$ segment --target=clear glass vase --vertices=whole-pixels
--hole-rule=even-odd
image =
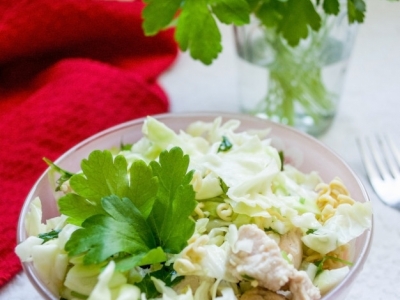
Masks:
[[[322,26],[318,32],[310,31],[308,38],[300,42],[298,46],[292,47],[276,32],[263,26],[255,19],[248,25],[235,28],[235,36],[236,46],[239,57],[239,92],[241,111],[292,126],[315,136],[321,135],[329,128],[335,116],[340,98],[349,57],[352,49],[356,31],[355,25],[349,25],[346,12],[343,12],[337,16],[329,16],[322,20]]]

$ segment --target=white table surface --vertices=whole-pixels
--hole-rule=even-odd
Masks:
[[[347,300],[361,300],[391,300],[400,299],[400,213],[382,204],[370,188],[354,141],[357,136],[382,132],[391,133],[400,147],[400,2],[394,3],[384,0],[368,0],[367,7],[366,22],[360,26],[348,70],[346,82],[338,113],[332,127],[320,139],[343,158],[358,175],[364,183],[373,203],[374,213],[374,236],[370,254],[364,269],[356,281]],[[185,53],[180,55],[173,67],[160,78],[160,82],[171,99],[171,112],[206,111],[215,111],[238,112],[237,81],[237,71],[235,63],[235,53],[231,28],[223,26],[224,51],[210,67],[193,60]],[[7,285],[0,290],[0,299],[41,299],[24,274],[20,273]]]

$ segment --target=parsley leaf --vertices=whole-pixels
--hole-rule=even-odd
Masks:
[[[142,280],[142,281],[134,284],[140,289],[141,293],[145,293],[147,298],[149,299],[153,299],[157,297],[160,293],[157,290],[154,284],[149,275],[146,275]]]
[[[338,15],[341,9],[340,0],[208,0],[145,0],[146,6],[143,12],[143,28],[146,35],[153,35],[173,24],[176,25],[175,38],[182,51],[189,50],[192,58],[200,60],[205,64],[211,64],[222,50],[221,39],[221,34],[215,19],[223,23],[240,26],[249,23],[251,16],[256,16],[263,25],[274,29],[281,34],[291,46],[296,46],[300,41],[309,35],[310,29],[317,31],[321,28],[321,20],[324,15]],[[364,21],[366,8],[365,0],[346,0],[348,19],[350,23],[356,22],[360,23]],[[318,8],[322,2],[322,9]]]
[[[296,46],[300,41],[308,36],[309,27],[316,31],[318,31],[321,25],[321,18],[316,11],[314,6],[310,0],[289,0],[285,2],[286,3],[285,12],[282,16],[282,18],[279,23],[277,30],[282,33],[283,36],[291,46]]]
[[[57,203],[59,208],[60,212],[68,217],[68,222],[75,225],[81,225],[83,221],[90,217],[94,215],[101,214],[105,214],[104,210],[101,205],[97,205],[89,201],[85,198],[77,194],[69,193],[59,199]]]
[[[254,13],[264,26],[272,28],[276,28],[279,24],[279,23],[282,19],[282,16],[284,12],[285,7],[286,3],[279,1],[268,1],[266,2],[262,2],[261,5],[257,5],[253,4],[254,6]]]
[[[275,29],[277,32],[282,34],[282,35],[291,46],[296,46],[300,41],[308,36],[310,29],[317,31],[321,28],[321,17],[318,13],[312,1],[308,0],[293,0],[281,1],[277,0],[265,1],[249,0],[249,4],[252,9],[252,11],[264,26]],[[324,0],[327,1],[338,1],[336,0]]]
[[[155,239],[143,216],[134,204],[127,198],[120,199],[118,196],[110,196],[102,199],[101,203],[106,214],[95,215],[90,217],[81,224],[83,228],[75,231],[71,236],[65,246],[65,250],[69,252],[69,256],[73,256],[85,254],[83,260],[85,264],[96,264],[101,262],[118,253],[123,252],[135,255],[143,256],[152,249],[156,247]]]
[[[364,0],[347,0],[348,18],[350,23],[359,22],[359,23],[363,22],[365,16],[366,6]]]
[[[111,152],[95,150],[91,153],[88,158],[82,161],[81,166],[83,173],[73,175],[70,179],[70,185],[76,194],[68,194],[62,197],[58,201],[58,205],[61,213],[69,217],[69,222],[73,224],[80,225],[87,218],[93,215],[105,213],[101,203],[101,199],[111,195],[115,195],[121,198],[129,198],[141,212],[145,218],[147,218],[154,203],[158,188],[157,179],[153,174],[151,168],[142,161],[135,161],[128,170],[126,158],[119,154],[113,159]]]
[[[323,7],[324,11],[328,14],[338,15],[338,14],[340,10],[340,5],[339,0],[324,0],[323,3]]]
[[[155,177],[151,168],[145,164],[145,162],[140,160],[133,163],[130,169],[130,181],[129,188],[124,196],[132,200],[144,216],[146,218],[148,217],[151,211],[155,201],[157,193],[158,187],[158,181],[157,177]]]
[[[227,194],[229,188],[225,182],[220,178],[219,177],[220,183],[220,185],[222,190],[225,195],[226,195],[226,192]]]
[[[63,169],[56,165],[50,160],[44,157],[43,160],[49,165],[51,169],[55,171],[61,175],[59,179],[57,179],[56,184],[57,182],[56,191],[60,191],[61,189],[62,184],[69,180],[74,174]]]
[[[154,35],[162,29],[169,25],[173,19],[179,8],[181,4],[182,0],[147,0],[143,1],[147,4],[142,13],[143,19],[144,17],[143,28],[147,35]]]
[[[222,22],[228,24],[242,25],[248,23],[250,19],[250,10],[246,0],[145,0],[146,6],[143,11],[142,15],[144,19],[143,28],[146,35],[154,35],[161,30],[166,28],[177,19],[176,25],[175,38],[179,45],[180,49],[184,51],[189,50],[192,57],[200,60],[205,64],[210,64],[218,55],[222,51],[221,34],[216,22],[215,18],[217,18]]]
[[[207,0],[187,0],[183,2],[182,11],[178,19],[177,28],[175,33],[175,37],[182,51],[189,50],[192,57],[200,60],[205,64],[210,64],[218,55],[222,51],[221,36],[218,26],[207,5]]]
[[[132,267],[163,262],[167,259],[166,253],[178,253],[187,245],[187,241],[193,233],[195,224],[193,220],[189,218],[196,205],[194,190],[190,183],[192,179],[193,172],[187,172],[189,164],[189,156],[184,154],[180,148],[173,148],[169,151],[164,151],[160,154],[159,162],[154,161],[147,165],[142,161],[136,161],[128,168],[125,156],[119,155],[113,158],[109,151],[93,151],[88,158],[82,161],[82,174],[75,174],[70,180],[74,193],[70,193],[59,199],[58,204],[61,212],[69,217],[68,221],[83,227],[74,232],[64,248],[70,256],[83,255],[84,264],[96,264],[111,258],[115,259],[119,270],[128,270]]]
[[[217,152],[225,152],[231,149],[233,145],[232,144],[226,136],[222,136],[222,140],[221,144],[220,144]]]
[[[120,146],[120,150],[124,151],[124,150],[128,151],[131,150],[131,149],[133,145],[134,144],[127,143],[129,144],[125,144],[121,142]]]
[[[228,24],[243,25],[249,23],[250,19],[249,14],[250,16],[250,10],[249,6],[245,0],[212,0],[208,3],[212,6],[212,11],[222,23]]]
[[[159,162],[153,161],[150,164],[154,175],[158,176],[159,184],[158,194],[149,218],[149,223],[153,232],[158,238],[157,244],[163,248],[165,252],[174,254],[178,253],[187,245],[187,241],[194,232],[195,224],[193,220],[188,218],[196,207],[195,193],[190,183],[193,175],[193,171],[187,173],[189,162],[189,156],[184,154],[180,148],[174,147],[169,152],[163,151],[160,155]]]
[[[139,287],[142,292],[146,293],[147,298],[149,299],[157,297],[161,293],[159,293],[150,277],[154,277],[161,280],[168,286],[173,286],[180,282],[184,277],[180,276],[176,276],[177,274],[173,268],[171,264],[170,266],[163,265],[163,267],[159,270],[149,273],[145,276],[141,282],[134,284]]]
[[[70,179],[70,184],[72,188],[76,193],[98,205],[100,205],[101,199],[106,196],[113,195],[121,196],[126,194],[128,189],[127,162],[123,156],[119,155],[113,159],[112,152],[96,150],[89,154],[89,157],[81,162],[82,174],[77,174]]]
[[[42,239],[43,239],[42,245],[48,241],[53,239],[58,238],[58,237],[60,230],[51,230],[51,231],[44,233],[39,233],[38,237]]]
[[[131,269],[137,266],[142,266],[160,263],[165,262],[167,258],[166,254],[160,246],[151,250],[145,254],[134,255],[124,254],[120,254],[114,257],[114,260],[116,264],[116,269],[123,272]]]
[[[306,232],[306,234],[311,234],[315,232],[316,231],[318,230],[316,229],[308,229]]]

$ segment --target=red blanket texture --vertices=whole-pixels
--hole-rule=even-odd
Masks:
[[[156,82],[156,77],[171,64],[177,55],[177,48],[170,30],[152,38],[144,37],[141,27],[141,11],[143,7],[141,1],[126,2],[98,0],[34,0],[0,0],[0,217],[1,221],[0,240],[0,287],[21,270],[21,265],[15,254],[17,220],[24,200],[31,187],[47,166],[42,160],[44,156],[53,160],[74,145],[86,138],[113,125],[139,117],[168,111],[168,102],[165,94]]]

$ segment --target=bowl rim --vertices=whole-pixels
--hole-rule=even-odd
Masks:
[[[227,120],[232,119],[255,121],[255,120],[266,123],[266,127],[279,127],[296,135],[303,139],[309,140],[316,144],[323,149],[331,153],[347,170],[355,180],[366,202],[371,202],[368,194],[362,182],[359,177],[342,158],[336,152],[321,141],[310,135],[292,127],[266,119],[244,114],[224,112],[177,112],[173,113],[165,113],[152,115],[148,115],[162,122],[167,119],[184,118],[192,117],[194,122],[202,118],[221,117]],[[359,258],[351,267],[349,272],[343,280],[320,299],[323,300],[336,299],[338,293],[341,293],[342,288],[349,289],[351,285],[362,270],[370,251],[373,237],[374,227],[374,216],[372,213],[371,228],[364,232],[365,240]],[[87,145],[93,141],[125,128],[141,124],[146,120],[147,116],[128,121],[112,126],[93,135],[81,141],[59,156],[54,162],[56,164],[63,160],[72,153]],[[41,182],[47,175],[51,168],[47,168],[36,181],[25,198],[18,220],[17,227],[17,244],[23,241],[26,237],[24,225],[24,220],[35,191]],[[47,287],[45,283],[36,275],[36,271],[31,262],[22,262],[23,271],[38,292],[46,299],[58,299]]]

